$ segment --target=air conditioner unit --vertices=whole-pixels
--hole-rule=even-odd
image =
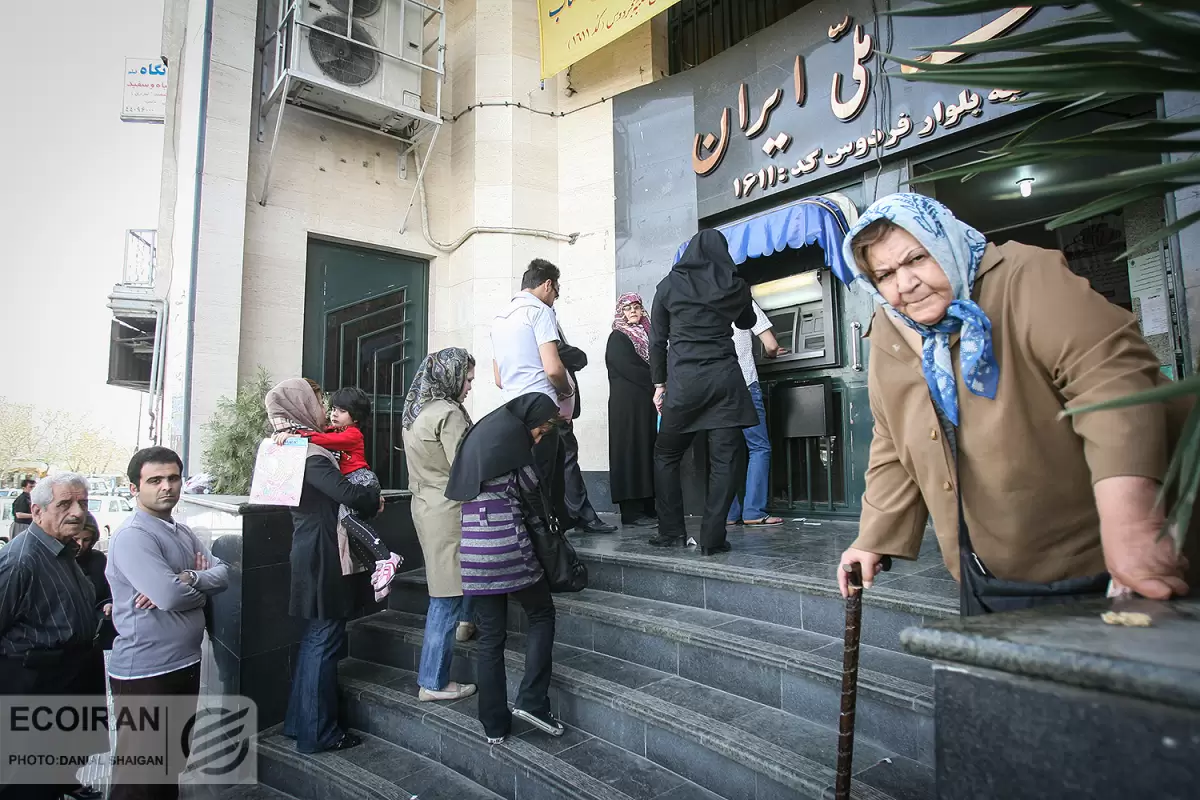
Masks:
[[[404,0],[353,0],[353,17],[347,26],[350,0],[305,0],[296,6],[303,23],[293,56],[294,73],[305,85],[297,101],[304,105],[369,123],[384,124],[398,112],[421,113],[421,69],[398,58],[421,63],[424,21],[421,6]]]

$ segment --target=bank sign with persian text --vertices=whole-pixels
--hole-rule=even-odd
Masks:
[[[993,39],[1044,25],[1065,13],[1062,8],[1015,7],[1008,11],[954,18],[872,18],[870,3],[841,0],[809,4],[742,46],[742,53],[727,52],[693,70],[696,130],[692,139],[692,167],[696,176],[698,209],[701,219],[789,187],[876,162],[917,145],[1020,109],[1020,94],[1001,86],[966,88],[888,78],[881,74],[882,52],[945,64],[966,59],[951,46]],[[914,48],[943,45],[947,47],[930,55]],[[900,73],[899,64],[887,62],[888,73]]]
[[[681,0],[538,0],[539,26],[541,53],[541,74],[544,79],[556,74],[665,11]]]

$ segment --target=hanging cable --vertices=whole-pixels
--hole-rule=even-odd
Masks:
[[[480,233],[518,235],[529,236],[564,242],[572,245],[579,239],[580,233],[563,234],[543,229],[491,226],[476,226],[469,229],[451,243],[443,243],[435,240],[430,232],[426,193],[423,176],[416,181],[420,199],[422,232],[427,243],[434,249],[447,254],[452,253],[473,236]],[[415,162],[419,165],[417,149],[415,146],[409,150]]]
[[[611,100],[612,98],[606,96],[577,108],[566,111],[550,111],[534,108],[517,101],[483,101],[469,105],[459,112],[449,117],[447,121],[452,123],[457,121],[468,113],[480,108],[497,107],[522,109],[534,114],[555,118],[565,117]]]

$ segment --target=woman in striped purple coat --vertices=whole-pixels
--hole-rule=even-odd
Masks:
[[[464,595],[472,597],[480,650],[477,671],[480,720],[490,744],[501,744],[510,732],[513,715],[554,736],[562,736],[565,727],[551,715],[548,695],[552,666],[555,612],[549,585],[535,554],[527,526],[548,518],[547,506],[531,447],[560,422],[557,403],[545,394],[531,393],[515,398],[480,420],[464,438],[452,465],[446,496],[463,503],[460,560]],[[525,675],[513,710],[507,707],[507,683],[504,658],[508,599],[510,595],[523,607],[528,618]]]

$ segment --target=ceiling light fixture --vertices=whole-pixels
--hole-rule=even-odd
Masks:
[[[1032,193],[1034,178],[1023,178],[1016,182],[1020,190],[1021,197],[1026,198],[1030,197]]]

